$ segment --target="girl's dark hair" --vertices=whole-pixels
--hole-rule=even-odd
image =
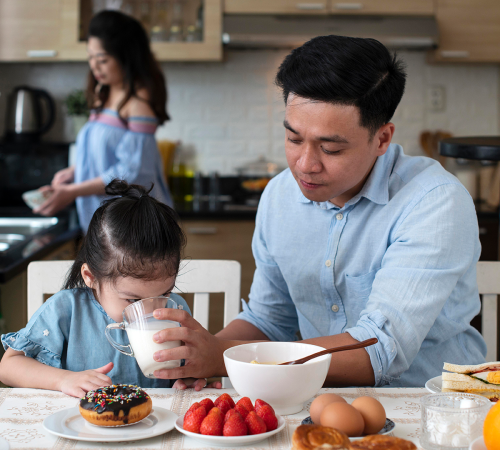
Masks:
[[[383,125],[390,121],[404,93],[406,76],[404,63],[391,55],[385,46],[375,39],[356,38],[332,35],[313,38],[300,47],[293,50],[282,63],[277,74],[276,83],[283,91],[285,104],[290,93],[309,99],[335,104],[355,106],[359,108],[361,119],[360,125],[370,130],[371,137]]]
[[[148,36],[145,30],[139,21],[121,12],[112,10],[105,10],[94,15],[89,24],[88,37],[94,37],[100,39],[102,46],[108,54],[117,59],[121,66],[124,74],[124,83],[127,89],[127,94],[118,107],[118,113],[131,97],[136,95],[138,89],[145,88],[149,94],[148,102],[160,124],[170,119],[166,110],[167,92],[164,75],[150,48]],[[95,109],[95,100],[99,100],[98,111],[102,110],[109,96],[109,86],[104,86],[96,93],[98,82],[91,71],[89,71],[87,86],[87,96],[89,107]]]
[[[130,185],[121,180],[114,180],[106,186],[106,193],[115,197],[104,201],[94,214],[90,222],[88,230],[78,254],[65,282],[64,289],[87,287],[81,275],[81,267],[85,262],[98,282],[112,282],[120,277],[131,277],[150,280],[162,275],[166,277],[177,276],[182,250],[185,244],[185,236],[178,222],[178,217],[173,209],[148,195],[152,188],[148,190],[138,185]]]

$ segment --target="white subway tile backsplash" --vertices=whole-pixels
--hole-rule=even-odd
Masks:
[[[216,171],[222,174],[235,174],[237,168],[263,154],[280,164],[285,165],[283,120],[286,113],[281,92],[274,83],[275,74],[287,51],[279,50],[226,50],[224,61],[219,63],[162,63],[168,84],[169,98],[168,110],[173,119],[157,129],[157,139],[181,140],[194,154],[195,167],[205,173]],[[396,128],[393,141],[402,144],[407,154],[420,155],[419,136],[422,130],[445,130],[457,135],[499,135],[499,94],[500,78],[498,65],[441,64],[427,65],[425,52],[399,52],[408,69],[408,80],[405,94],[393,118]],[[71,122],[66,116],[62,103],[66,95],[73,89],[84,88],[88,68],[86,63],[39,63],[5,64],[0,65],[0,134],[4,133],[7,94],[17,85],[26,84],[45,89],[52,93],[57,102],[57,119],[53,128],[44,138],[52,140],[69,140],[73,138]],[[425,94],[428,87],[437,85],[445,88],[445,107],[443,111],[434,112],[426,109]]]

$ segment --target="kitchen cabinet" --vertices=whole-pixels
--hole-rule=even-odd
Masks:
[[[0,0],[0,61],[19,61],[32,59],[45,54],[44,58],[50,60],[55,58],[60,45],[61,13],[61,0]]]
[[[357,1],[315,0],[225,0],[224,13],[229,14],[307,14],[325,14],[329,13],[338,14],[377,14],[402,15],[406,14],[411,15],[434,15],[434,0],[363,0]]]
[[[210,220],[180,219],[187,238],[187,245],[184,252],[184,259],[213,259],[236,260],[241,264],[241,298],[247,301],[255,269],[255,263],[251,248],[251,243],[255,225],[255,220]],[[210,298],[209,331],[214,334],[223,328],[223,294],[216,295],[212,294]],[[191,297],[186,295],[187,302],[192,308]],[[178,277],[183,277],[181,272]]]
[[[496,0],[436,0],[436,17],[440,34],[440,47],[431,53],[430,60],[434,62],[483,62],[496,63],[500,62],[500,3]]]
[[[97,0],[0,0],[0,61],[87,61],[87,56],[85,39],[88,22],[94,11],[104,9],[109,2]],[[123,11],[139,17],[151,37],[153,51],[159,61],[216,61],[222,59],[221,23],[222,19],[222,0],[175,0],[168,2],[164,0],[122,0]],[[178,16],[173,24],[171,4],[178,5]]]
[[[330,11],[336,14],[367,14],[374,15],[378,14],[391,15],[434,15],[434,0],[376,0],[344,1],[330,0]]]

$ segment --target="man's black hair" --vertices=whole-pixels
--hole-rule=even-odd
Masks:
[[[291,93],[305,98],[334,104],[356,106],[359,110],[361,118],[360,125],[368,129],[371,137],[383,125],[390,121],[404,93],[406,76],[404,63],[389,52],[385,46],[375,39],[357,38],[332,35],[316,37],[295,49],[285,58],[278,71],[275,82],[283,91],[285,103]]]

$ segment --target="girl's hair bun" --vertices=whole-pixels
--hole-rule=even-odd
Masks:
[[[125,180],[113,179],[105,188],[105,192],[107,195],[116,196],[126,197],[138,199],[142,197],[149,197],[148,195],[153,188],[154,184],[152,183],[150,188],[147,191],[142,185],[128,184]]]

